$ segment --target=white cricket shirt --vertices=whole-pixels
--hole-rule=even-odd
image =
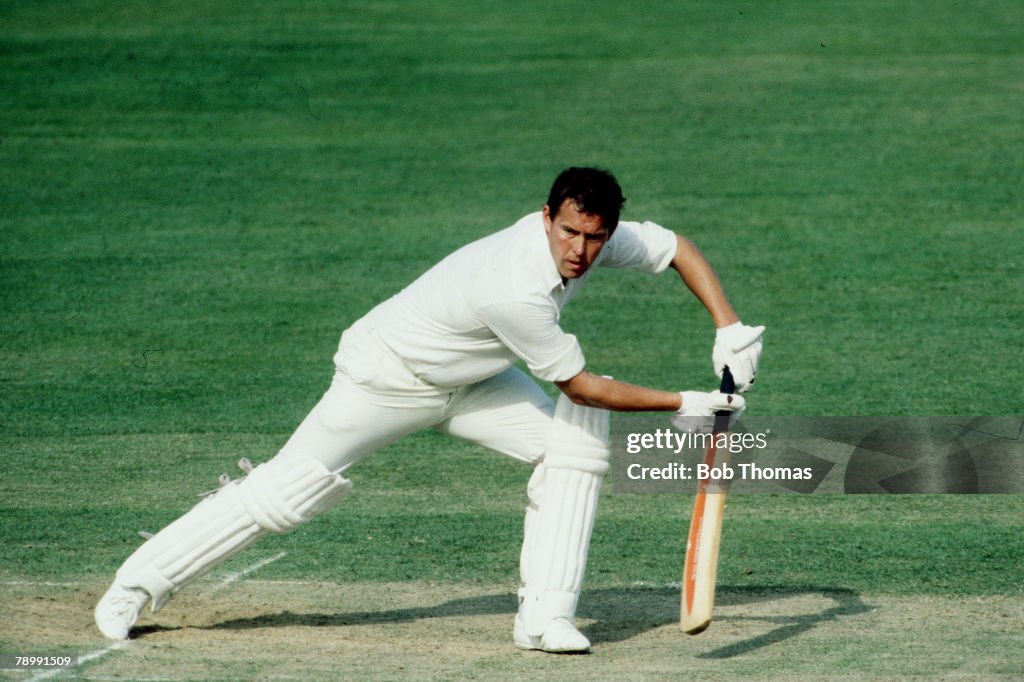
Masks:
[[[475,383],[498,374],[521,358],[536,377],[552,382],[570,379],[585,368],[584,355],[575,336],[564,332],[559,325],[560,310],[584,285],[593,269],[564,285],[549,249],[542,213],[529,214],[512,226],[467,245],[449,255],[399,293],[375,307],[352,327],[366,326],[421,380],[439,387],[455,387]],[[593,266],[628,268],[654,273],[664,271],[676,253],[676,234],[654,223],[620,222]],[[335,359],[342,366],[341,353]]]

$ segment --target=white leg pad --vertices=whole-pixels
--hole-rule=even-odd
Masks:
[[[521,567],[523,583],[520,613],[529,636],[541,636],[551,620],[562,617],[575,624],[575,610],[582,584],[601,482],[608,468],[608,411],[576,405],[562,395],[558,403],[552,427],[547,439],[545,457],[529,483],[530,505],[527,509]]]
[[[543,462],[536,466],[528,484],[527,493],[529,501],[525,511],[524,526],[524,541],[521,549],[520,562],[520,572],[522,585],[519,590],[520,601],[525,596],[525,586],[528,582],[531,574],[530,565],[533,560],[534,549],[540,541],[538,537],[540,533],[540,503],[543,498],[544,483],[546,476],[546,468]]]
[[[155,535],[131,555],[117,572],[117,579],[124,587],[141,587],[152,596],[153,612],[158,611],[174,592],[269,532],[283,533],[329,509],[351,488],[351,482],[331,472],[319,461],[303,456],[277,457],[257,467],[243,479],[231,482]]]

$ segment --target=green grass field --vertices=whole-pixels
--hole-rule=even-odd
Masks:
[[[268,539],[180,594],[123,648],[111,649],[91,624],[91,607],[143,530],[154,531],[190,507],[240,456],[268,460],[327,387],[340,331],[453,249],[540,208],[553,175],[567,164],[597,164],[615,171],[629,198],[624,218],[656,221],[694,239],[712,261],[745,322],[767,324],[766,350],[749,409],[763,415],[991,415],[1024,413],[1017,336],[1024,325],[1021,231],[1024,167],[1024,6],[1008,2],[648,2],[503,3],[319,2],[265,3],[0,2],[0,316],[0,653],[72,651],[89,658],[67,676],[97,679],[439,678],[444,679],[1012,679],[1024,676],[1023,496],[736,496],[729,504],[719,576],[719,621],[697,639],[678,631],[678,583],[691,497],[603,495],[579,615],[596,647],[586,658],[523,654],[510,646],[527,468],[467,444],[425,432],[385,449],[350,472],[356,491],[338,509],[291,534]],[[592,370],[667,389],[712,388],[710,320],[675,278],[603,271],[563,315],[563,326],[580,337]]]

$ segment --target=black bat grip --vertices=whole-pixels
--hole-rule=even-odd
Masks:
[[[734,378],[728,366],[724,366],[720,389],[721,393],[730,394],[735,393],[736,387]],[[729,411],[721,410],[715,412],[714,433],[723,433],[729,431]]]

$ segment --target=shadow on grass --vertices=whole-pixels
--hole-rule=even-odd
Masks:
[[[758,621],[778,626],[765,633],[699,654],[700,659],[724,659],[737,657],[808,632],[814,628],[842,617],[863,614],[870,610],[852,589],[816,586],[794,587],[722,587],[717,590],[716,604],[720,606],[742,606],[746,604],[768,603],[800,596],[817,596],[831,601],[831,605],[822,610],[794,615],[744,615],[716,616],[717,621]],[[581,603],[580,615],[597,620],[582,630],[594,643],[623,641],[654,628],[679,622],[679,589],[635,587],[593,591],[585,609]]]
[[[726,607],[776,601],[800,596],[817,595],[832,602],[831,606],[820,611],[793,615],[723,616],[719,620],[756,620],[778,626],[763,634],[700,654],[699,658],[716,659],[733,658],[795,637],[841,617],[859,615],[869,610],[857,593],[849,589],[817,586],[744,588],[723,586],[718,589],[717,603]],[[679,623],[679,588],[633,586],[584,590],[578,611],[579,618],[594,621],[581,629],[596,644],[624,641],[655,628]],[[436,605],[412,608],[338,613],[298,613],[286,611],[249,618],[228,620],[202,628],[213,630],[238,630],[292,626],[331,627],[386,624],[437,618],[508,614],[509,630],[516,607],[516,597],[512,592],[454,599]],[[156,627],[136,628],[132,635],[136,637],[167,629]]]
[[[853,590],[842,588],[824,588],[809,586],[804,588],[784,588],[734,589],[722,603],[735,604],[776,600],[803,595],[818,595],[832,601],[833,605],[819,612],[794,615],[764,616],[730,616],[727,620],[756,620],[778,625],[775,630],[701,654],[698,658],[723,659],[739,656],[805,633],[821,625],[843,617],[859,615],[871,610]]]

